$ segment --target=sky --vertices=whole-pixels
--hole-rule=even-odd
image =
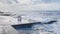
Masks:
[[[41,11],[50,10],[60,10],[60,0],[0,0],[0,10],[4,11],[2,10],[6,11],[10,10],[8,11],[23,11],[36,10],[41,10],[39,11],[43,10]]]

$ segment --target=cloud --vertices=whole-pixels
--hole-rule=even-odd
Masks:
[[[50,1],[46,0],[0,0],[0,10],[11,11],[22,11],[35,10],[60,10],[60,4],[59,0],[48,0]],[[8,3],[11,2],[10,4]],[[48,2],[50,3],[45,3]],[[55,2],[56,1],[58,2]]]
[[[21,4],[30,4],[31,2],[31,0],[16,0]]]
[[[26,1],[22,0],[23,1],[20,0],[21,3],[22,1],[21,6],[22,4],[21,9],[28,10],[60,10],[60,4],[59,0],[48,0],[50,1],[46,0],[45,1],[43,0],[24,0]],[[47,2],[49,3],[46,3]],[[23,5],[24,5],[24,6],[23,7]]]
[[[43,2],[48,3],[57,3],[55,2],[59,3],[60,1],[60,0],[43,0]]]
[[[37,9],[40,10],[60,10],[60,4],[56,3],[52,3],[46,4],[42,3],[44,4],[37,4],[32,6],[32,7]]]

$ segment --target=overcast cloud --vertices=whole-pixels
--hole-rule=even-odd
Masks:
[[[14,11],[21,11],[25,10],[23,11],[28,10],[60,10],[60,0],[0,0],[0,10],[6,10],[7,12],[7,10],[11,11],[9,10]]]

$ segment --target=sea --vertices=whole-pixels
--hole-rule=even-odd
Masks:
[[[27,12],[23,12],[25,16],[23,17],[26,18],[31,19],[37,21],[39,21],[43,23],[48,23],[50,21],[56,20],[58,21],[51,24],[36,24],[34,25],[30,28],[29,28],[26,26],[24,26],[28,28],[21,27],[23,28],[19,28],[17,27],[16,29],[19,33],[24,34],[59,34],[60,32],[60,11],[31,11],[29,12],[28,10]],[[29,25],[28,24],[28,26],[29,26]]]

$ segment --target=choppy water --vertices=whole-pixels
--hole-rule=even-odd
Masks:
[[[23,28],[21,29],[22,28],[17,28],[17,31],[22,34],[58,34],[60,32],[56,30],[58,30],[57,25],[57,23],[53,23],[55,24],[46,24],[48,25],[44,24],[45,25],[38,24],[34,25],[30,28]]]
[[[27,29],[23,28],[22,29],[20,28],[15,29],[20,33],[18,34],[60,34],[60,12],[59,11],[57,12],[28,12],[25,14],[29,17],[26,18],[39,21],[43,22],[47,22],[48,23],[48,21],[52,20],[56,20],[58,21],[51,24],[37,24],[34,25],[30,28],[25,28]],[[32,14],[31,15],[31,13],[32,13]]]
[[[29,18],[33,20],[37,20],[37,21],[41,20],[41,22],[48,22],[50,20],[56,20],[58,21],[52,24],[49,24],[45,25],[47,24],[41,25],[37,24],[37,25],[32,26],[33,30],[29,30],[27,27],[27,30],[22,30],[24,29],[20,30],[22,29],[19,30],[18,28],[18,32],[19,32],[23,34],[58,34],[60,33],[60,11],[50,11],[46,12],[48,11],[42,12],[37,11],[39,12],[34,11],[36,12],[26,12],[26,14],[28,17],[26,18]],[[42,19],[43,20],[40,19],[41,17]],[[34,27],[34,28],[33,29],[33,27]],[[48,32],[49,33],[47,33],[47,32]]]

